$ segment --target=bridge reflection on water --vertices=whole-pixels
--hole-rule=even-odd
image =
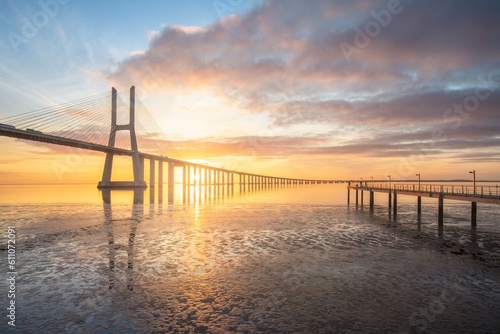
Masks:
[[[225,190],[208,202],[204,187],[191,187],[190,204],[183,205],[180,191],[174,205],[149,202],[149,190],[97,190],[95,185],[72,186],[73,196],[63,192],[51,202],[27,205],[20,202],[4,205],[0,218],[17,225],[23,291],[19,294],[20,332],[159,332],[267,332],[271,333],[366,332],[418,332],[408,318],[444,291],[447,298],[441,300],[447,309],[428,324],[430,332],[478,332],[478,326],[489,329],[498,328],[499,282],[498,205],[481,204],[477,229],[471,229],[468,220],[469,205],[449,203],[445,237],[436,239],[436,200],[423,197],[421,224],[417,230],[415,197],[400,196],[397,222],[387,217],[386,195],[378,192],[373,214],[368,214],[367,206],[357,208],[345,206],[345,184],[282,187],[242,192],[236,184],[233,195]],[[93,193],[92,201],[81,204],[77,193],[88,194]],[[45,192],[35,186],[37,194]]]

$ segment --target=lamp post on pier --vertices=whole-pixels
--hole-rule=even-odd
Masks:
[[[391,188],[391,175],[387,175],[388,179],[389,177],[389,182],[388,197],[388,201],[389,213],[391,210],[392,205],[392,201],[391,197],[392,199]]]
[[[419,196],[417,198],[417,213],[419,216],[420,218],[421,212],[421,197],[419,193]],[[416,176],[418,176],[418,190],[420,193],[421,189],[420,185],[421,177],[421,173],[417,173]]]
[[[469,171],[469,173],[473,174],[473,193],[475,196],[476,192],[476,172],[474,169],[473,171]]]
[[[471,224],[475,229],[476,224],[477,208],[477,202],[472,201],[471,204]],[[473,189],[474,187],[473,193],[475,197],[476,193],[476,171],[474,170],[468,172],[472,174],[473,174]]]

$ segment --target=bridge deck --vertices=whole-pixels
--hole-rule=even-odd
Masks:
[[[46,134],[41,132],[16,129],[0,126],[0,136],[9,137],[58,145],[72,147],[79,149],[91,150],[106,153],[111,153],[119,155],[131,156],[135,153],[133,151],[104,145],[87,142]],[[208,170],[234,174],[238,175],[267,178],[277,179],[285,181],[295,181],[308,184],[345,183],[349,181],[339,180],[324,180],[296,179],[263,175],[225,169],[225,168],[212,167],[205,165],[167,157],[163,156],[139,152],[141,158],[169,163],[173,163],[177,167],[191,167],[200,168]],[[256,181],[254,183],[263,183]]]
[[[117,148],[111,147],[103,145],[80,141],[62,137],[46,134],[40,132],[30,131],[0,127],[0,136],[4,136],[9,137],[53,144],[89,150],[97,151],[106,153],[111,152],[120,155],[131,155],[133,151]]]

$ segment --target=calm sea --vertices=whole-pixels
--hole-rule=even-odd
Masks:
[[[470,203],[445,201],[444,235],[438,235],[436,199],[424,199],[422,216],[417,218],[416,197],[398,196],[398,216],[394,219],[387,207],[387,195],[376,194],[374,212],[369,211],[367,193],[364,207],[347,206],[347,185],[334,185],[310,185],[240,191],[239,186],[214,193],[211,189],[195,187],[184,203],[179,186],[173,205],[166,200],[167,187],[163,189],[163,203],[150,203],[150,192],[112,191],[109,196],[98,191],[95,185],[59,186],[0,186],[0,269],[0,332],[39,333],[500,333],[500,205],[478,204],[477,229],[470,228]],[[9,248],[9,240],[15,239],[15,253]],[[9,259],[15,261],[9,269]]]

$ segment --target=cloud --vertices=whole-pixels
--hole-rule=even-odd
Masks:
[[[500,133],[498,127],[491,125],[500,123],[500,83],[498,79],[500,70],[500,24],[496,14],[500,11],[499,1],[445,0],[401,1],[401,12],[392,16],[389,24],[380,27],[380,32],[371,38],[369,43],[347,59],[340,46],[343,42],[355,45],[356,34],[366,29],[368,22],[377,22],[374,13],[380,13],[388,8],[388,1],[292,0],[288,1],[270,1],[246,15],[226,17],[206,27],[169,26],[152,36],[148,50],[124,60],[116,70],[108,73],[109,80],[127,86],[131,83],[156,83],[150,89],[158,93],[174,94],[179,90],[207,89],[248,113],[260,113],[267,116],[271,128],[286,128],[308,123],[330,125],[337,128],[353,127],[373,139],[370,145],[359,143],[347,145],[330,143],[335,136],[311,149],[309,141],[301,141],[303,151],[309,153],[353,153],[381,151],[380,155],[409,154],[419,141],[428,141],[437,130],[446,133],[431,152],[440,153],[448,149],[492,147],[499,144],[495,137]],[[479,101],[478,107],[460,114],[453,107],[467,103],[467,97],[477,96],[477,88],[489,96]],[[209,148],[223,155],[236,147],[234,143],[199,143],[206,152]],[[279,141],[268,144],[279,154],[301,151],[299,146],[288,149]],[[477,78],[491,78],[487,86]]]

